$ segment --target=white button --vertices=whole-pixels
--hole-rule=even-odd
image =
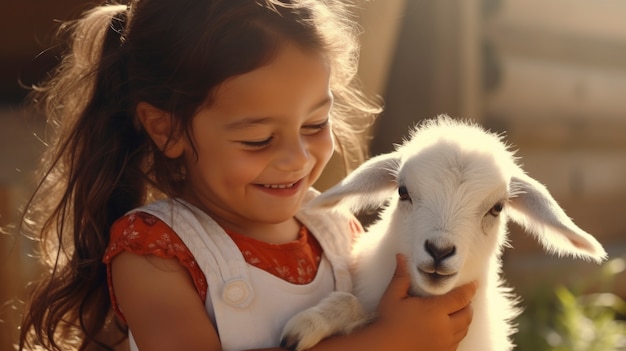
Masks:
[[[253,297],[252,289],[251,288],[247,281],[240,279],[233,279],[233,280],[226,282],[224,288],[222,296],[225,302],[233,306],[242,308],[247,307],[250,303]]]

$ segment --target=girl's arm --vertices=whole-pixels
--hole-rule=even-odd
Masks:
[[[165,258],[149,255],[144,256],[122,251],[111,261],[111,272],[113,289],[118,305],[124,316],[140,351],[168,351],[175,350],[204,351],[221,350],[220,342],[216,331],[205,309],[204,302],[199,297],[198,293],[188,272],[176,259]]]
[[[218,335],[211,321],[188,273],[175,259],[166,259],[153,256],[142,256],[124,252],[114,259],[111,267],[115,296],[141,351],[182,350],[201,350],[206,351],[221,350]],[[396,273],[379,305],[379,318],[368,326],[350,335],[333,337],[323,341],[310,351],[357,350],[406,350],[453,351],[466,333],[472,314],[469,302],[475,291],[475,286],[471,284],[457,289],[446,295],[429,298],[408,297],[410,280],[404,259],[399,259]]]

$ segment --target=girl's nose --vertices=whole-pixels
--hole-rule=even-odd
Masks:
[[[307,143],[301,138],[294,138],[296,139],[284,143],[280,148],[276,164],[277,168],[283,171],[299,171],[305,168],[306,165],[310,158],[310,155]]]

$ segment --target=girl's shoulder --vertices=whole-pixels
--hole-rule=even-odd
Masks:
[[[127,252],[142,256],[153,255],[162,258],[177,260],[189,272],[202,299],[206,297],[207,284],[205,278],[191,252],[170,226],[155,216],[145,212],[137,211],[125,215],[117,220],[110,229],[110,239],[102,261],[109,267],[112,260],[120,253]]]
[[[164,222],[155,216],[144,212],[133,212],[122,217],[113,224],[110,231],[110,241],[106,252],[125,249],[141,255],[152,254],[161,256],[173,257],[189,251],[175,232]]]

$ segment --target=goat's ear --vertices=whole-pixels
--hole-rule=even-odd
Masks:
[[[397,185],[396,180],[397,171],[400,160],[397,152],[394,152],[373,157],[364,163],[351,173],[339,183],[321,194],[309,203],[309,207],[314,208],[326,208],[336,206],[346,207],[355,213],[363,209],[381,206],[392,194]]]
[[[521,225],[541,243],[547,251],[561,255],[568,254],[579,258],[590,259],[599,263],[608,256],[601,244],[591,235],[580,228],[570,219],[544,186],[532,178],[520,171],[517,175],[513,177],[511,185],[513,194],[510,204],[509,217],[515,222]]]

